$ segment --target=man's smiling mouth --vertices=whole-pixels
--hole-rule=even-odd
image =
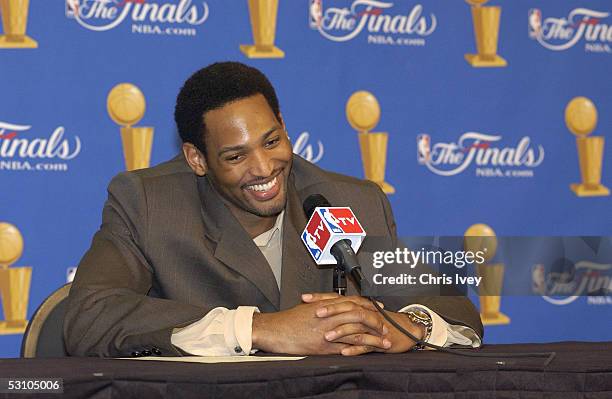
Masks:
[[[277,183],[278,179],[279,178],[275,177],[269,182],[264,184],[260,184],[248,185],[245,187],[248,191],[249,190],[260,192],[263,192],[271,190]]]

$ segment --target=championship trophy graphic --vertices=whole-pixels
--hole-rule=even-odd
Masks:
[[[285,52],[274,46],[278,5],[278,0],[248,0],[248,4],[254,45],[240,45],[240,50],[249,58],[284,58]]]
[[[465,58],[468,63],[474,67],[503,67],[507,65],[507,61],[497,54],[498,37],[501,11],[501,7],[495,6],[482,6],[489,0],[466,0],[471,6],[475,38],[478,54],[465,54]]]
[[[144,115],[146,107],[144,95],[138,87],[129,83],[122,83],[115,86],[109,93],[107,100],[107,110],[110,117],[114,122],[121,126],[120,130],[122,141],[126,168],[128,171],[145,168],[149,167],[151,150],[153,141],[153,127],[134,127],[133,125],[139,122]]]
[[[510,323],[510,318],[500,312],[501,294],[503,283],[504,269],[504,265],[500,263],[494,264],[483,263],[476,265],[476,272],[478,276],[482,277],[482,281],[479,287],[480,313],[481,319],[484,325],[502,325]],[[464,235],[464,250],[474,252],[483,251],[485,262],[490,261],[495,255],[497,248],[497,241],[495,233],[492,228],[484,224],[474,224],[467,229]]]
[[[23,239],[21,234],[17,228],[13,225],[8,223],[0,222],[0,293],[5,320],[0,322],[0,335],[16,334],[20,334],[24,332],[28,323],[26,319],[32,270],[32,267],[9,267],[21,257],[23,250]]]
[[[591,100],[585,97],[575,97],[567,105],[565,111],[565,121],[568,128],[576,137],[576,140],[582,183],[571,184],[570,188],[578,197],[599,196],[605,196],[610,195],[610,190],[601,183],[603,156],[604,145],[605,141],[603,136],[595,136],[587,137],[596,127],[598,116],[596,107]]]
[[[386,158],[388,138],[387,132],[370,132],[371,129],[375,128],[379,121],[381,112],[379,104],[376,98],[372,93],[365,91],[357,91],[351,95],[346,104],[346,116],[349,123],[358,133],[365,178],[374,182],[387,194],[391,194],[395,193],[394,187],[384,181],[385,177]]]
[[[0,0],[0,12],[2,15],[3,35],[0,35],[0,48],[38,48],[38,43],[34,40],[26,35],[26,31],[29,7],[29,0]]]

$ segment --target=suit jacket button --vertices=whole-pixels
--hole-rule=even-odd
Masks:
[[[156,347],[155,346],[152,350],[153,354],[158,355],[156,356],[161,356],[162,353],[160,349]]]
[[[142,351],[141,354],[143,356],[151,356],[152,352],[149,350],[146,349]]]
[[[138,351],[133,351],[131,354],[132,357],[140,357],[141,355],[142,354]]]
[[[242,348],[240,346],[236,346],[234,349],[235,353],[239,354],[243,352]]]

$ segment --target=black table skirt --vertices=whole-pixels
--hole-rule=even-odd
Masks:
[[[254,363],[206,364],[88,358],[30,359],[0,359],[0,377],[60,377],[64,379],[64,397],[121,398],[134,398],[143,399],[168,397],[187,398],[412,398],[422,399],[505,398],[597,399],[612,398],[612,342],[597,343],[565,342],[546,344],[488,345],[477,352],[484,353],[556,352],[554,359],[546,366],[544,358],[475,358],[425,351],[393,355],[375,354],[349,358],[340,356],[313,356],[299,361]],[[59,398],[57,394],[39,395],[35,397]],[[23,398],[27,395],[20,394],[9,397]]]

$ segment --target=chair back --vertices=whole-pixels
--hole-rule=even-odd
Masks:
[[[63,322],[66,309],[67,298],[71,287],[71,283],[67,283],[58,289],[45,299],[35,312],[30,321],[27,327],[23,337],[21,349],[21,357],[29,358],[36,357],[63,357],[68,356],[65,347],[63,336]]]

